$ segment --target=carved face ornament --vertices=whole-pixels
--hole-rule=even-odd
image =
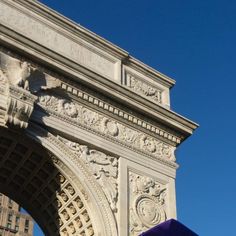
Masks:
[[[63,99],[58,103],[58,111],[68,116],[73,118],[74,116],[75,118],[78,113],[77,109],[76,108],[75,104],[69,102]]]
[[[141,139],[141,146],[143,149],[148,151],[152,153],[156,151],[156,146],[153,140],[150,138],[144,135]]]
[[[102,122],[102,126],[103,132],[107,133],[113,136],[117,136],[119,132],[118,126],[117,126],[116,122],[113,121],[108,119],[109,118],[104,118]]]

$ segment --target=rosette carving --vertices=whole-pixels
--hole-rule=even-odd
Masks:
[[[154,153],[156,150],[156,146],[155,142],[152,138],[148,137],[145,135],[144,134],[141,138],[140,142],[141,144],[141,148],[149,152]]]

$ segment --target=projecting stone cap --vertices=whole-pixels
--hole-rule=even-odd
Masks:
[[[178,144],[192,134],[193,130],[197,128],[196,124],[175,113],[170,109],[169,92],[175,82],[170,78],[130,56],[129,53],[79,25],[69,20],[52,10],[37,1],[31,0],[20,0],[16,1],[6,0],[0,0],[1,15],[0,13],[1,34],[0,43],[3,47],[10,48],[13,52],[18,53],[27,57],[26,61],[19,61],[6,57],[2,53],[1,57],[5,57],[3,65],[7,65],[6,68],[16,68],[7,72],[11,83],[29,90],[33,93],[42,89],[45,85],[47,89],[60,87],[60,81],[48,77],[44,74],[31,70],[35,68],[27,62],[32,61],[52,70],[69,79],[75,86],[82,84],[97,92],[110,98],[124,107],[130,108],[134,112],[141,113],[148,119],[154,120],[163,127],[169,127],[176,132]],[[20,75],[20,77],[15,77],[15,75]]]
[[[162,106],[168,109],[170,108],[169,94],[169,90],[174,84],[174,80],[164,75],[134,58],[129,53],[79,25],[65,18],[37,1],[29,0],[8,1],[0,0],[0,6],[2,13],[0,16],[0,24],[5,28],[0,30],[3,35],[0,40],[3,45],[14,45],[15,49],[22,51],[28,55],[34,57],[38,57],[38,60],[42,60],[42,63],[51,66],[59,67],[65,73],[74,74],[77,81],[85,83],[90,83],[90,85],[106,93],[111,93],[112,96],[118,96],[117,91],[120,90],[122,98],[127,95],[134,101],[138,98],[143,102],[147,101],[153,104]],[[82,73],[85,77],[81,76]]]

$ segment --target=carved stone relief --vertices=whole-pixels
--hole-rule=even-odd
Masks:
[[[113,140],[133,149],[137,150],[152,156],[158,159],[161,159],[167,162],[171,162],[175,161],[174,148],[158,140],[139,131],[133,129],[127,126],[93,110],[85,106],[75,102],[65,99],[59,97],[53,96],[43,93],[41,93],[39,97],[39,104],[46,110],[50,113],[74,123],[87,129],[92,130],[103,136],[107,137],[111,140]]]
[[[33,111],[35,101],[37,100],[37,96],[33,95],[41,89],[45,89],[52,88],[56,87],[60,85],[59,80],[56,79],[39,71],[28,62],[24,60],[17,59],[6,53],[0,52],[0,86],[1,84],[0,98],[3,100],[7,98],[6,104],[0,108],[4,114],[4,121],[6,125],[12,125],[16,127],[25,128],[28,126],[28,121]]]
[[[61,137],[58,137],[60,141],[64,142],[76,155],[84,161],[89,168],[96,179],[101,186],[110,204],[112,210],[115,212],[117,211],[117,206],[116,206],[118,194],[117,184],[118,172],[118,160],[116,157],[112,157],[101,152],[93,149],[88,148],[87,146],[78,144],[79,143],[72,142]]]
[[[138,114],[133,111],[128,111],[122,108],[121,109],[119,105],[115,105],[109,102],[104,101],[107,99],[103,98],[102,97],[100,93],[99,96],[95,96],[94,92],[90,91],[86,91],[88,90],[84,87],[81,87],[81,85],[78,85],[75,87],[68,83],[69,82],[62,81],[61,85],[61,89],[63,89],[67,93],[73,95],[73,97],[77,97],[82,100],[91,104],[92,104],[100,109],[110,113],[113,116],[118,116],[124,120],[132,124],[133,125],[141,127],[149,132],[151,132],[155,135],[157,135],[169,141],[173,142],[174,145],[180,143],[181,141],[181,137],[158,126],[153,124],[150,120],[148,121],[138,116]]]
[[[21,92],[24,93],[27,91],[35,95],[37,95],[39,91],[53,89],[58,88],[67,90],[68,93],[72,93],[74,95],[82,96],[83,99],[93,103],[101,108],[110,112],[118,115],[126,120],[144,128],[163,138],[175,143],[180,143],[180,138],[152,124],[132,115],[120,110],[115,107],[100,100],[91,96],[91,95],[72,87],[68,84],[62,81],[65,79],[57,75],[52,75],[52,73],[39,66],[32,62],[19,57],[4,49],[0,47],[0,82],[5,89],[0,88],[1,91],[5,91],[3,95],[8,96],[9,93],[6,85],[10,85],[11,87],[22,88]],[[142,91],[147,91],[143,93],[152,97],[152,90],[159,91],[158,89],[154,89],[153,86],[145,85],[140,85],[143,83],[140,79],[139,88],[135,85],[134,87],[138,92],[142,87]],[[114,133],[114,136],[119,130],[113,126],[113,131],[106,128],[112,125],[108,120],[104,121],[104,129],[108,132]],[[128,88],[132,87],[132,81],[135,78],[128,74],[127,80],[129,85]],[[158,92],[153,92],[156,94]]]
[[[77,168],[79,173],[75,173],[63,164],[62,161],[57,162],[61,169],[63,169],[67,175],[69,175],[72,182],[82,194],[80,197],[89,202],[89,204],[93,203],[96,204],[94,208],[95,212],[99,211],[99,219],[95,217],[95,221],[101,223],[97,227],[102,231],[104,235],[117,235],[117,227],[114,215],[114,212],[112,212],[110,205],[103,190],[98,181],[94,178],[93,173],[89,170],[89,166],[86,167],[86,163],[72,150],[60,139],[51,134],[37,125],[31,124],[30,128],[27,131],[30,137],[36,140],[40,139],[40,143],[50,151],[54,155],[62,157],[62,159],[69,160],[74,167]],[[81,178],[86,181],[89,186],[85,186],[79,179]],[[97,207],[97,202],[99,205],[99,210]],[[90,191],[92,191],[92,195],[91,195]]]
[[[165,186],[164,186],[157,181],[150,177],[140,175],[133,172],[129,172],[129,182],[130,186],[129,195],[129,204],[130,202],[129,211],[129,232],[131,236],[136,236],[150,228],[166,220],[166,214],[165,210],[166,206],[166,199],[165,201],[166,190]]]
[[[156,103],[162,104],[162,90],[156,87],[145,82],[129,73],[126,73],[126,81],[125,85],[131,89],[131,90],[139,95],[148,99]]]
[[[6,54],[0,52],[0,84],[2,88],[0,95],[1,100],[6,99],[5,107],[0,107],[4,115],[4,123],[7,125],[11,125],[22,128],[26,128],[28,124],[28,120],[33,110],[34,103],[37,97],[33,95],[28,91],[29,87],[29,84],[27,79],[30,75],[30,68],[28,62],[22,62],[9,56]]]
[[[60,87],[61,83],[59,80],[44,72],[40,67],[33,64],[33,63],[29,62],[22,58],[14,58],[10,52],[0,52],[0,82],[4,80],[8,82],[10,85],[22,88],[22,89],[27,90],[34,94],[42,89],[44,90],[53,88]]]
[[[10,85],[9,86],[7,103],[7,107],[5,117],[5,123],[8,125],[13,125],[16,127],[22,128],[26,128],[28,125],[28,121],[30,116],[31,116],[33,109],[35,100],[38,98],[26,90]]]
[[[1,188],[9,189],[14,193],[15,197],[20,196],[23,202],[31,205],[32,213],[37,211],[37,219],[44,226],[42,230],[46,230],[45,235],[61,235],[76,236],[80,235],[89,236],[95,235],[97,229],[94,225],[94,218],[83,194],[73,175],[72,171],[61,161],[53,155],[42,149],[37,149],[36,145],[28,140],[16,135],[8,134],[1,128],[0,137],[0,170]],[[25,141],[23,145],[22,140]]]

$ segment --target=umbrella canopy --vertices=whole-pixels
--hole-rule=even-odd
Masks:
[[[156,226],[141,234],[140,236],[198,236],[198,235],[179,222],[173,219],[171,219],[169,220],[164,222]]]

